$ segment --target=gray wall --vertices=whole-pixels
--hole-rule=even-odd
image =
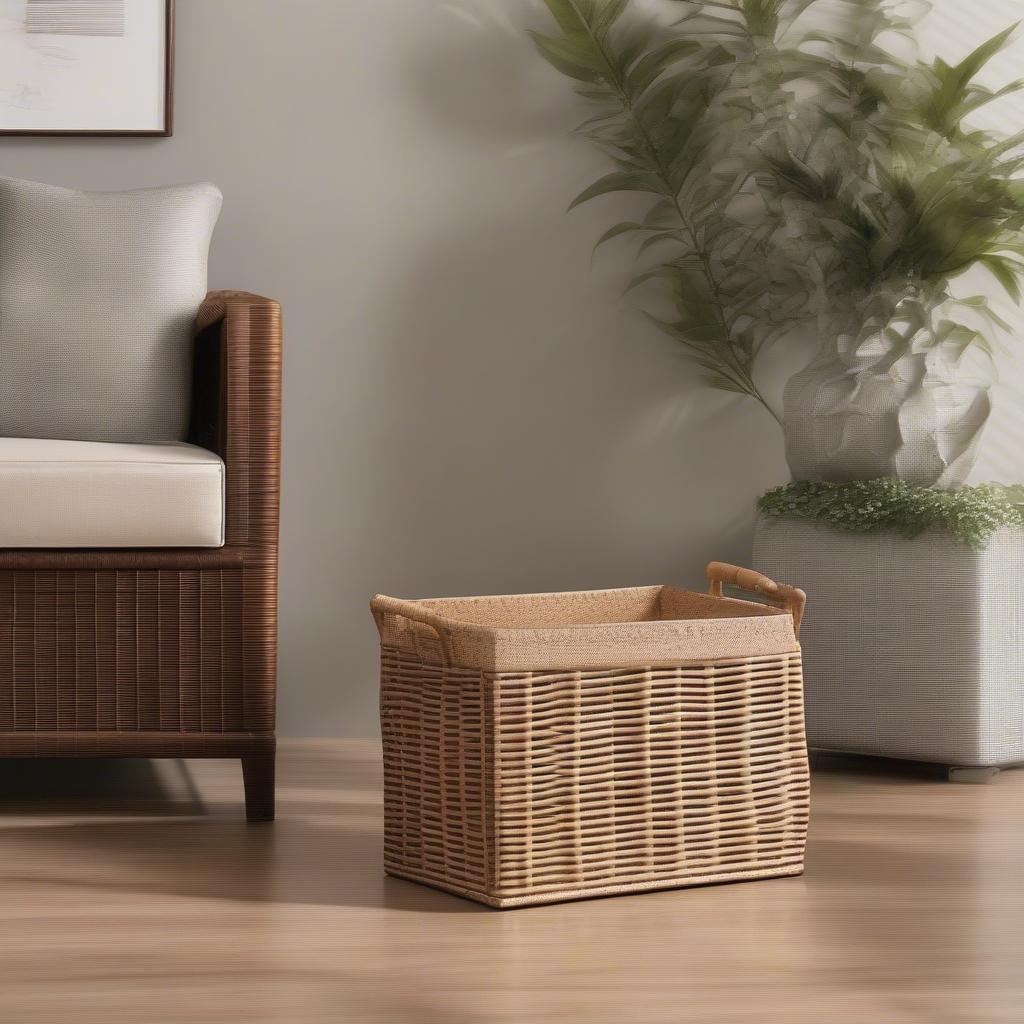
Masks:
[[[787,476],[779,430],[759,407],[702,389],[679,348],[647,327],[621,293],[630,269],[624,249],[589,257],[594,239],[631,204],[610,199],[565,216],[566,201],[601,172],[602,162],[566,133],[581,113],[565,82],[534,57],[523,31],[541,17],[530,0],[178,0],[177,127],[173,140],[0,140],[0,173],[89,188],[116,188],[211,178],[227,198],[213,256],[211,285],[263,291],[284,301],[287,327],[280,712],[282,734],[368,734],[376,729],[376,636],[365,604],[376,590],[407,596],[516,592],[668,582],[697,583],[707,558],[748,559],[755,496]],[[1019,441],[993,447],[997,476]]]

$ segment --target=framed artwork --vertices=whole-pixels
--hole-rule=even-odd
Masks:
[[[0,135],[157,136],[172,135],[174,0],[0,0]]]

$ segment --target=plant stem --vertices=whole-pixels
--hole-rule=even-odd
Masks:
[[[606,67],[607,77],[623,110],[632,123],[656,178],[662,187],[662,194],[669,199],[687,237],[691,251],[698,257],[706,283],[711,294],[722,337],[722,343],[717,354],[735,375],[735,381],[744,392],[759,402],[781,426],[781,420],[758,389],[749,371],[737,357],[732,348],[731,337],[719,286],[706,250],[699,244],[696,230],[687,216],[680,201],[678,191],[673,187],[669,173],[648,130],[637,113],[631,96],[602,40],[591,26],[589,20],[579,12],[593,43],[600,53]]]

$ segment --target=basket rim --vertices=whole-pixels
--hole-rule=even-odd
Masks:
[[[710,604],[724,604],[748,613],[722,617],[723,620],[782,616],[791,617],[790,611],[746,599],[725,596],[719,597],[702,592],[669,584],[658,584],[645,586],[497,595],[480,595],[406,599],[403,603],[417,607],[443,623],[469,631],[489,634],[509,632],[523,633],[559,630],[603,630],[644,625],[710,621],[708,617],[696,617],[653,619],[635,619],[580,622],[556,625],[511,625],[505,626],[476,622],[444,614],[445,604],[484,604],[509,601],[520,602],[568,599],[584,597],[625,594],[646,594],[674,592],[697,598]],[[389,599],[384,594],[377,594],[373,602]]]

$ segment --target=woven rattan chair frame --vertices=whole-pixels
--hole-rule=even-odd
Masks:
[[[248,820],[272,820],[274,795],[281,362],[281,307],[272,300],[241,292],[212,292],[200,308],[196,323],[193,402],[189,440],[221,455],[226,465],[226,545],[221,549],[0,550],[0,757],[241,758]]]

